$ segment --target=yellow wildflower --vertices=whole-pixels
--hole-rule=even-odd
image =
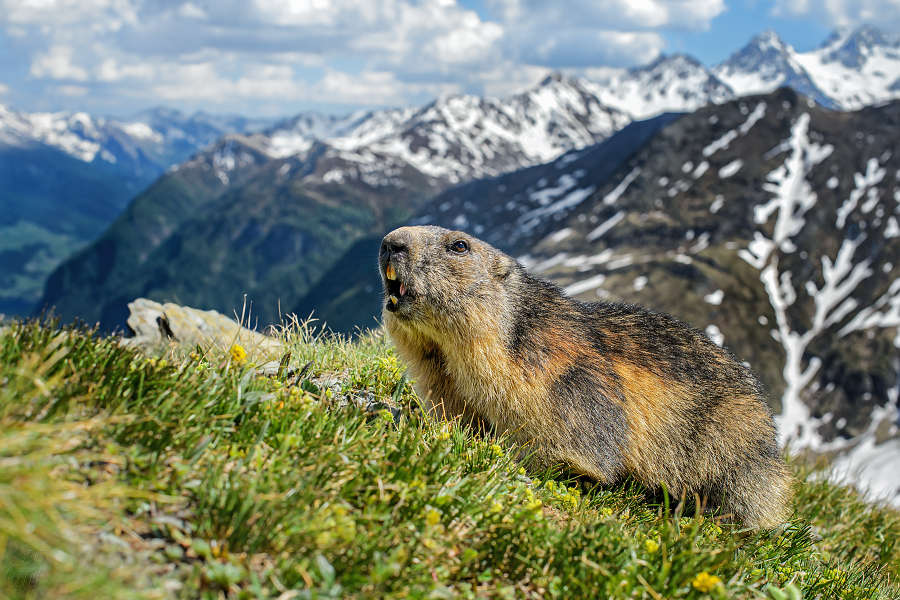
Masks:
[[[696,576],[692,582],[692,586],[699,591],[704,593],[709,592],[712,588],[721,583],[721,579],[715,575],[711,575],[707,572],[703,571]]]
[[[437,510],[433,508],[426,512],[426,522],[429,526],[433,526],[438,524],[441,520],[441,513]]]
[[[234,344],[230,349],[230,354],[232,362],[237,366],[241,366],[246,360],[247,356],[247,352],[242,346],[238,344]]]
[[[651,539],[647,539],[644,543],[645,548],[648,553],[654,553],[660,548],[659,543],[655,540]]]

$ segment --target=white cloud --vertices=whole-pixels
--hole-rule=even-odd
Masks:
[[[136,23],[138,2],[131,0],[0,0],[0,21],[18,25],[32,25],[49,26],[70,25],[77,23],[94,23],[111,30],[116,30],[126,23]]]
[[[403,103],[402,87],[393,74],[386,71],[361,73],[357,75],[353,75],[332,70],[328,72],[316,86],[315,92],[318,99],[334,99],[338,102],[346,103],[398,104]]]
[[[367,71],[352,75],[342,72],[331,70],[314,86],[311,98],[318,101],[351,104],[362,104],[397,105],[404,104],[406,98],[423,95],[433,98],[443,93],[460,92],[460,85],[451,83],[424,83],[404,82],[396,78],[395,74],[388,71]]]
[[[88,71],[83,67],[72,64],[74,49],[70,46],[52,46],[47,53],[38,54],[31,63],[30,74],[37,78],[49,78],[63,80],[87,81],[89,78]]]
[[[341,23],[350,16],[348,9],[358,10],[357,16],[362,23],[370,23],[376,19],[387,3],[377,1],[358,3],[351,0],[254,0],[250,3],[255,6],[261,20],[284,25],[304,26],[333,27]]]
[[[191,2],[189,2],[177,8],[177,14],[182,17],[192,19],[206,19],[208,16],[206,10],[197,6]]]
[[[509,23],[542,24],[548,29],[564,29],[587,28],[609,31],[635,31],[655,29],[663,27],[697,30],[708,29],[711,20],[725,10],[725,0],[558,0],[552,3],[541,0],[486,0],[489,5]]]
[[[460,26],[435,38],[423,48],[430,54],[436,58],[452,63],[466,63],[477,62],[484,59],[491,51],[493,44],[502,37],[504,32],[502,27],[494,23],[483,23],[472,12],[462,17]]]
[[[666,43],[660,35],[652,32],[635,32],[597,31],[583,28],[560,31],[534,33],[531,44],[522,43],[521,58],[530,63],[562,68],[593,67],[600,65],[627,66],[646,63],[658,56]]]
[[[724,0],[560,0],[553,2],[538,0],[487,0],[489,6],[502,17],[510,33],[504,41],[508,53],[523,61],[559,69],[574,68],[590,68],[602,66],[625,67],[645,63],[657,57],[665,45],[659,29],[703,30],[708,28],[712,19],[725,10]]]
[[[279,98],[288,102],[299,99],[308,99],[307,86],[294,78],[293,68],[285,65],[258,65],[256,69],[249,69],[247,73],[234,79],[223,76],[214,62],[200,62],[191,64],[178,65],[158,71],[152,79],[150,90],[155,96],[170,101],[185,100],[202,101],[207,103],[220,104],[244,98],[259,99]]]
[[[95,76],[98,81],[107,82],[116,82],[125,79],[136,79],[151,80],[155,75],[156,71],[151,64],[141,63],[121,65],[115,58],[106,58],[97,68],[95,72]]]
[[[286,65],[266,65],[251,73],[237,79],[234,84],[235,92],[238,96],[253,98],[282,98],[287,100],[306,96],[306,86],[295,79],[293,69]]]
[[[866,23],[874,24],[883,29],[900,27],[900,0],[775,0],[772,12],[774,16],[784,16],[798,18],[808,18],[818,21],[828,28],[837,27],[853,27]]]
[[[8,85],[1,83],[0,84],[0,95],[4,95],[10,93],[11,89]]]
[[[87,87],[78,85],[64,85],[57,89],[60,95],[71,97],[82,97],[87,95],[90,91]]]

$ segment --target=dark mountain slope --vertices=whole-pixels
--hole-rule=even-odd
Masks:
[[[143,113],[128,122],[95,118],[83,113],[23,113],[0,106],[0,257],[0,314],[29,314],[42,293],[46,278],[57,265],[100,235],[135,196],[159,177],[171,165],[188,159],[204,146],[214,142],[227,132],[263,127],[264,123],[238,118],[216,118],[201,114],[186,116],[176,111],[160,109]]]
[[[123,326],[127,312],[124,303],[133,298],[124,296],[135,283],[135,279],[151,254],[185,222],[195,215],[199,215],[227,188],[214,164],[225,156],[238,156],[230,173],[232,183],[244,179],[266,160],[259,152],[235,139],[225,139],[209,152],[202,154],[161,178],[135,199],[104,233],[92,244],[65,262],[50,275],[38,309],[51,308],[66,321],[78,318],[90,323],[98,322],[107,327]]]

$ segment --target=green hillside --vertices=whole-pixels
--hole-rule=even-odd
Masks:
[[[163,167],[149,164],[123,167],[102,160],[86,163],[58,149],[42,146],[30,148],[0,148],[0,189],[2,193],[0,217],[0,314],[29,315],[40,297],[46,276],[64,260],[99,235],[115,215],[119,214],[131,198],[156,178]]]
[[[667,512],[664,498],[651,498],[629,483],[610,489],[522,468],[502,440],[480,439],[455,424],[429,422],[415,408],[417,401],[389,344],[376,332],[353,343],[315,336],[302,325],[282,333],[289,352],[279,375],[258,377],[250,359],[235,347],[232,353],[170,350],[151,358],[87,331],[13,322],[0,330],[0,571],[7,574],[0,596],[18,597],[14,584],[38,598],[604,598],[898,598],[900,591],[900,513],[863,502],[852,489],[831,484],[821,474],[796,465],[798,481],[794,518],[782,531],[744,533],[709,516],[693,516],[673,499]]]

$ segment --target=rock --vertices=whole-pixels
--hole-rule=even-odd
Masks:
[[[253,359],[278,360],[284,352],[284,346],[281,341],[244,327],[234,320],[215,311],[205,311],[170,303],[162,304],[143,298],[139,298],[128,304],[130,314],[127,323],[132,336],[122,339],[124,344],[146,349],[172,344],[193,348],[198,345],[204,349],[214,347],[226,350],[239,343]]]

